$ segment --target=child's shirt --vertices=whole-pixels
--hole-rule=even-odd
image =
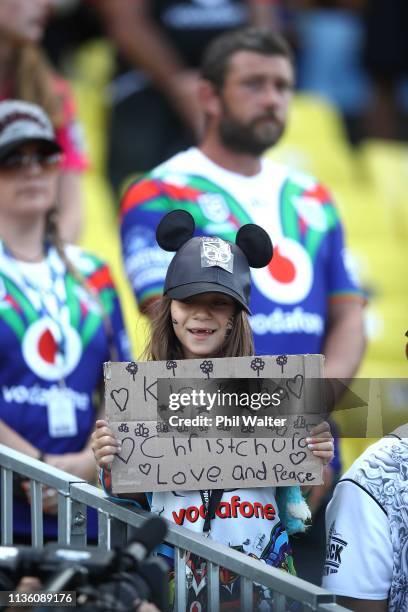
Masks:
[[[275,487],[263,488],[225,490],[211,523],[209,538],[264,561],[270,565],[291,571],[292,565],[291,552],[288,537],[280,521],[275,496]],[[179,525],[199,533],[203,533],[205,514],[205,507],[199,490],[152,493],[151,511]]]
[[[279,517],[274,487],[224,490],[210,525],[210,530],[207,535],[203,531],[206,513],[204,504],[205,498],[204,492],[198,491],[157,492],[148,495],[151,512],[178,525],[207,536],[212,540],[230,547],[279,569],[295,574],[292,552],[287,532]],[[206,609],[206,561],[196,555],[188,554],[186,559],[188,592],[187,597],[187,609]],[[237,575],[221,567],[220,572],[220,595],[221,609],[230,609],[240,603],[240,581]],[[170,567],[170,594],[174,593],[173,548],[167,545],[162,545],[158,553],[165,557]],[[268,590],[260,586],[254,592],[254,606],[257,610],[262,603],[263,610],[271,595]],[[111,488],[111,473],[105,470],[101,474],[101,484],[108,495]]]
[[[294,574],[292,553],[287,533],[279,518],[274,487],[262,488],[225,490],[211,523],[211,527],[208,537],[212,540],[226,545],[260,560],[274,567],[280,568]],[[205,508],[200,491],[154,492],[151,501],[151,511],[168,520],[198,533],[203,533],[205,518]],[[195,555],[189,555],[187,561],[188,609],[194,609],[194,605],[206,607],[206,562]],[[220,568],[220,598],[222,609],[240,602],[240,583],[238,576],[224,568]],[[256,599],[261,600],[267,595],[259,588],[256,593]]]

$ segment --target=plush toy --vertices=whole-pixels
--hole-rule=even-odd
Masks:
[[[300,532],[304,532],[306,530],[308,521],[311,519],[311,512],[302,494],[299,486],[290,486],[286,487],[276,487],[276,498],[278,509],[280,519],[286,530],[289,535]]]

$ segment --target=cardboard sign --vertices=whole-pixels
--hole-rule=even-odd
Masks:
[[[271,486],[285,486],[297,484],[316,485],[322,483],[322,462],[313,456],[305,440],[311,427],[320,421],[317,408],[316,388],[312,394],[305,380],[322,378],[323,360],[322,355],[272,356],[154,362],[106,363],[104,368],[106,416],[114,435],[121,441],[122,449],[112,464],[112,492],[117,493],[211,489],[218,488],[247,488]],[[194,379],[246,379],[253,378],[278,379],[283,392],[291,399],[291,414],[287,416],[287,429],[277,427],[266,437],[227,437],[221,432],[219,437],[200,436],[160,435],[161,425],[158,421],[158,379],[172,379],[172,390],[178,390],[177,380]]]

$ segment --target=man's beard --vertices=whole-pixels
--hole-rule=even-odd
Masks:
[[[275,119],[272,115],[265,115],[254,120],[246,124],[240,122],[234,118],[224,105],[223,112],[218,128],[220,138],[225,147],[239,153],[249,154],[256,156],[260,156],[263,152],[277,143],[283,134],[284,126],[276,124],[273,127],[265,123],[265,128],[262,130],[261,120],[270,118]]]

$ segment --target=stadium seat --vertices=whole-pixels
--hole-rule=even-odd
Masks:
[[[391,222],[394,235],[403,238],[408,238],[408,205],[406,196],[408,189],[408,146],[401,143],[371,140],[361,145],[359,153],[361,170],[367,182],[370,183],[383,200],[385,211]]]
[[[330,187],[334,184],[347,184],[355,178],[352,152],[348,143],[341,118],[336,109],[323,99],[309,94],[296,94],[291,107],[289,122],[287,129],[280,143],[265,155],[311,174]]]

